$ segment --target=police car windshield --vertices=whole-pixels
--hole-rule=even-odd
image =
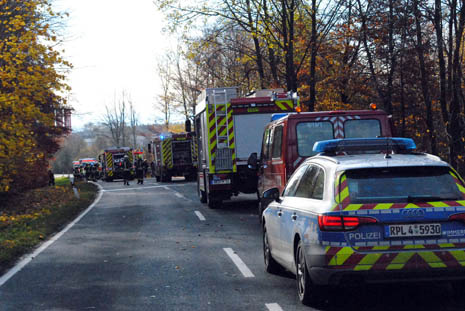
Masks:
[[[404,203],[421,202],[444,201],[464,200],[464,195],[460,192],[457,183],[461,183],[453,177],[447,167],[434,167],[405,167],[383,168],[358,169],[350,170],[346,172],[350,203]]]

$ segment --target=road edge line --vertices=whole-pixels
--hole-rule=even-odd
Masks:
[[[17,263],[2,276],[0,278],[0,288],[11,278],[20,271],[30,262],[42,252],[55,242],[85,216],[89,212],[93,209],[95,205],[99,202],[104,192],[102,187],[98,183],[90,182],[98,187],[99,189],[97,196],[93,203],[77,217],[62,230],[51,237],[31,253],[24,255],[22,259]]]

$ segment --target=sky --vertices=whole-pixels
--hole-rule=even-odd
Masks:
[[[160,84],[156,71],[156,60],[174,43],[162,32],[163,24],[163,17],[151,0],[55,0],[56,10],[65,11],[70,14],[65,31],[64,54],[65,59],[71,62],[74,67],[68,76],[67,83],[73,88],[68,101],[75,109],[72,119],[73,132],[83,128],[89,122],[101,122],[105,113],[105,106],[113,104],[115,97],[120,97],[123,91],[130,96],[135,107],[140,123],[153,123],[155,119],[160,119],[154,107]]]

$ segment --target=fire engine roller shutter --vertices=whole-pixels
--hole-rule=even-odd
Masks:
[[[251,153],[255,152],[260,156],[261,148],[261,143],[264,129],[266,124],[270,122],[272,113],[268,113],[264,114],[254,114],[234,115],[234,122],[236,142],[236,155],[237,159],[243,160],[247,160]]]

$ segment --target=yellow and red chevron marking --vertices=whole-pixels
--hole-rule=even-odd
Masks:
[[[359,271],[368,270],[396,270],[407,269],[430,268],[456,268],[465,266],[465,252],[463,243],[457,244],[428,245],[382,246],[364,247],[326,247],[326,265],[331,268]],[[457,248],[457,250],[449,250],[452,248]]]
[[[464,187],[460,177],[460,175],[458,175],[458,173],[451,171],[450,174],[454,180],[456,185],[464,198],[465,198],[465,187]]]
[[[230,109],[230,111],[228,113],[228,126],[227,130],[228,134],[229,146],[232,150],[232,156],[233,168],[233,172],[237,172],[236,157],[235,140],[233,122],[232,109]]]
[[[343,175],[336,179],[335,186],[335,195],[336,203],[341,204],[348,204],[350,201],[348,184],[347,183],[347,179],[345,174],[343,174]]]
[[[132,151],[131,150],[127,152],[128,157],[129,161],[131,164],[132,166],[134,162],[134,155]]]
[[[106,164],[107,168],[111,168],[113,169],[114,165],[113,164],[113,157],[111,153],[106,153]],[[108,170],[108,176],[113,176],[113,170],[112,170]]]
[[[197,159],[198,147],[197,142],[195,138],[192,138],[191,143],[191,157],[192,163],[196,168],[197,166]]]
[[[217,105],[216,110],[212,111],[208,111],[207,115],[208,117],[208,128],[209,158],[209,173],[215,173],[215,163],[216,151],[219,143],[227,143],[232,150],[233,166],[233,172],[236,172],[235,157],[234,133],[233,126],[233,119],[231,105],[230,103],[226,104],[221,104]],[[225,112],[228,111],[227,115],[217,115],[217,112]],[[219,142],[219,137],[217,136],[225,137],[227,140]]]
[[[275,100],[276,107],[277,106],[278,106],[280,110],[286,111],[290,111],[294,110],[294,104],[292,100]]]
[[[168,139],[163,140],[162,145],[162,164],[168,168],[170,169],[173,167],[172,154],[172,141],[170,138],[166,138]]]

